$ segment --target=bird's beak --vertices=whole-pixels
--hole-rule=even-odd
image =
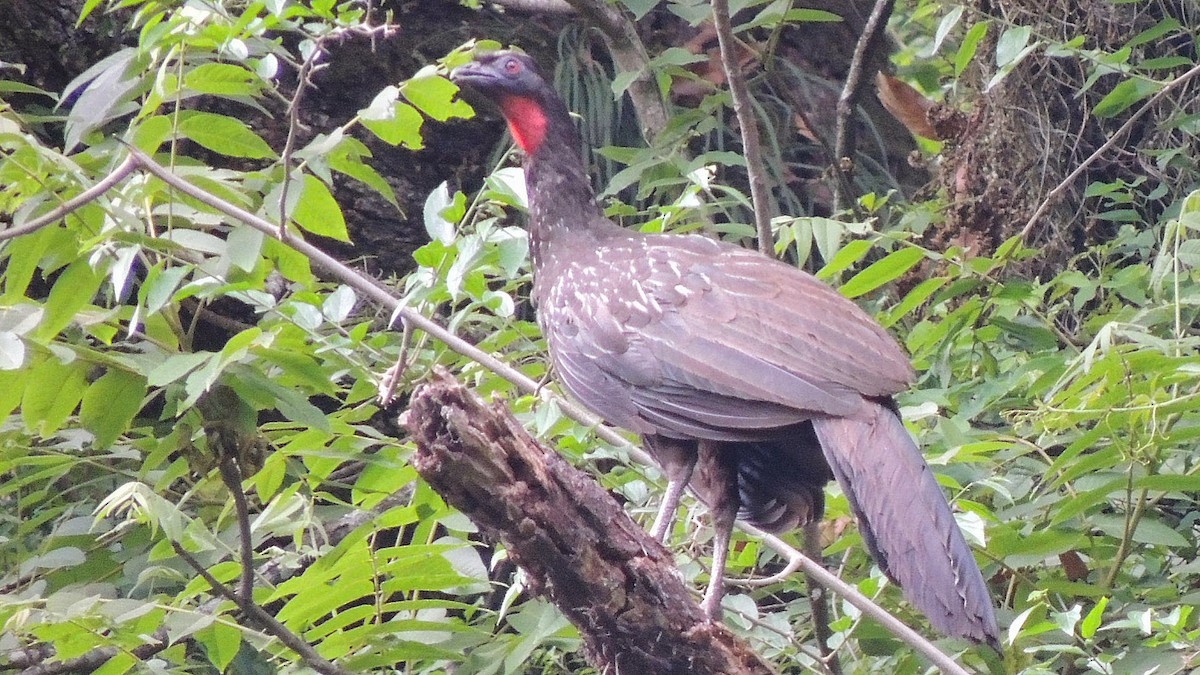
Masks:
[[[490,72],[486,66],[476,61],[473,61],[456,68],[451,72],[449,77],[452,82],[461,86],[465,85],[477,88],[484,88],[490,83],[494,82],[494,75]]]

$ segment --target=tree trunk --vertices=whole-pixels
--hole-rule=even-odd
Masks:
[[[450,503],[472,519],[491,540],[503,542],[511,558],[525,570],[533,590],[548,597],[582,633],[589,661],[602,673],[759,674],[773,671],[723,626],[709,622],[681,579],[671,555],[634,522],[590,476],[570,466],[554,452],[533,440],[501,402],[488,406],[443,371],[414,395],[405,423],[418,446],[412,465]]]

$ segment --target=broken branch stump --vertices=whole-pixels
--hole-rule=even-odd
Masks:
[[[489,406],[442,370],[414,394],[405,424],[417,443],[413,466],[433,488],[480,527],[486,536],[503,543],[512,559],[526,571],[531,589],[552,601],[579,630],[585,642],[587,659],[602,673],[619,673],[759,675],[774,671],[722,625],[709,622],[683,582],[670,554],[627,516],[614,499],[589,476],[571,466],[556,453],[535,441],[500,402]]]

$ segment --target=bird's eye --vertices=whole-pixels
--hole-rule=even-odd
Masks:
[[[514,59],[509,59],[504,63],[504,68],[507,73],[511,75],[515,75],[521,72],[522,66],[518,60]]]

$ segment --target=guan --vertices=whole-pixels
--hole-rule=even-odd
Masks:
[[[555,376],[572,396],[610,423],[639,434],[669,482],[652,534],[664,539],[686,486],[709,508],[715,532],[712,571],[702,607],[714,621],[720,614],[723,572],[735,518],[771,532],[789,531],[823,515],[823,485],[832,477],[838,480],[856,517],[862,540],[882,570],[941,633],[997,645],[997,627],[987,586],[934,477],[904,425],[892,396],[906,389],[914,377],[906,354],[882,328],[855,304],[801,269],[753,251],[698,235],[645,234],[623,228],[606,218],[598,205],[579,151],[581,141],[566,107],[526,54],[505,51],[482,54],[452,72],[451,79],[497,103],[524,155],[534,300]]]

